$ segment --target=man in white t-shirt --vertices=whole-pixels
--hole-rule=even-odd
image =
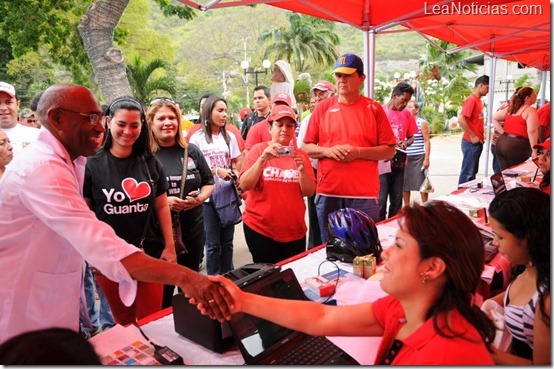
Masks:
[[[0,127],[7,135],[13,147],[14,158],[19,151],[37,139],[39,131],[40,129],[28,127],[18,123],[18,114],[20,102],[18,100],[14,86],[5,82],[0,82]]]

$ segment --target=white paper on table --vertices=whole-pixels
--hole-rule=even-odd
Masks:
[[[338,305],[352,305],[376,301],[379,298],[387,296],[388,294],[382,290],[380,281],[376,281],[361,279],[353,279],[344,283],[337,288],[337,291],[333,297],[337,302]]]

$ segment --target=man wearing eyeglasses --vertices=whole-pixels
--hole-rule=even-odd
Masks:
[[[17,98],[15,87],[10,84],[5,82],[0,82],[0,127],[7,135],[13,147],[14,158],[16,157],[21,150],[37,139],[39,131],[35,128],[29,127],[18,123],[18,114],[20,102]]]
[[[14,159],[17,165],[7,168],[0,182],[0,268],[0,344],[15,335],[34,330],[52,327],[70,328],[78,332],[80,306],[84,306],[83,281],[84,259],[101,271],[108,278],[119,283],[119,295],[124,304],[130,307],[136,296],[137,280],[157,283],[179,285],[186,294],[210,309],[210,315],[222,322],[230,318],[229,307],[234,301],[224,288],[208,280],[205,276],[184,267],[149,257],[141,250],[121,240],[109,225],[98,220],[82,198],[82,191],[86,156],[94,155],[104,131],[101,106],[91,92],[84,85],[58,84],[47,89],[40,99],[37,115],[43,126],[36,142]],[[144,196],[139,182],[132,196]]]

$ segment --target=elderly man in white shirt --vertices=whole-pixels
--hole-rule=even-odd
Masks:
[[[121,299],[127,306],[133,302],[136,292],[136,280],[168,284],[179,285],[188,297],[193,297],[211,308],[211,316],[223,321],[230,318],[229,307],[233,300],[224,288],[210,281],[204,276],[184,267],[148,257],[140,250],[117,237],[110,226],[96,219],[82,197],[82,188],[86,156],[94,154],[101,141],[104,129],[101,123],[102,110],[97,100],[86,87],[60,83],[46,90],[39,103],[38,117],[44,126],[37,141],[13,160],[18,164],[8,167],[0,182],[0,289],[0,343],[21,333],[51,327],[63,327],[79,331],[79,311],[85,259],[110,279],[119,282]]]

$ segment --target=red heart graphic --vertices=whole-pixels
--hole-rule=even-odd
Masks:
[[[127,195],[131,202],[144,198],[149,196],[151,192],[151,189],[148,183],[144,181],[139,183],[133,178],[127,178],[122,181],[122,186],[124,191]]]

